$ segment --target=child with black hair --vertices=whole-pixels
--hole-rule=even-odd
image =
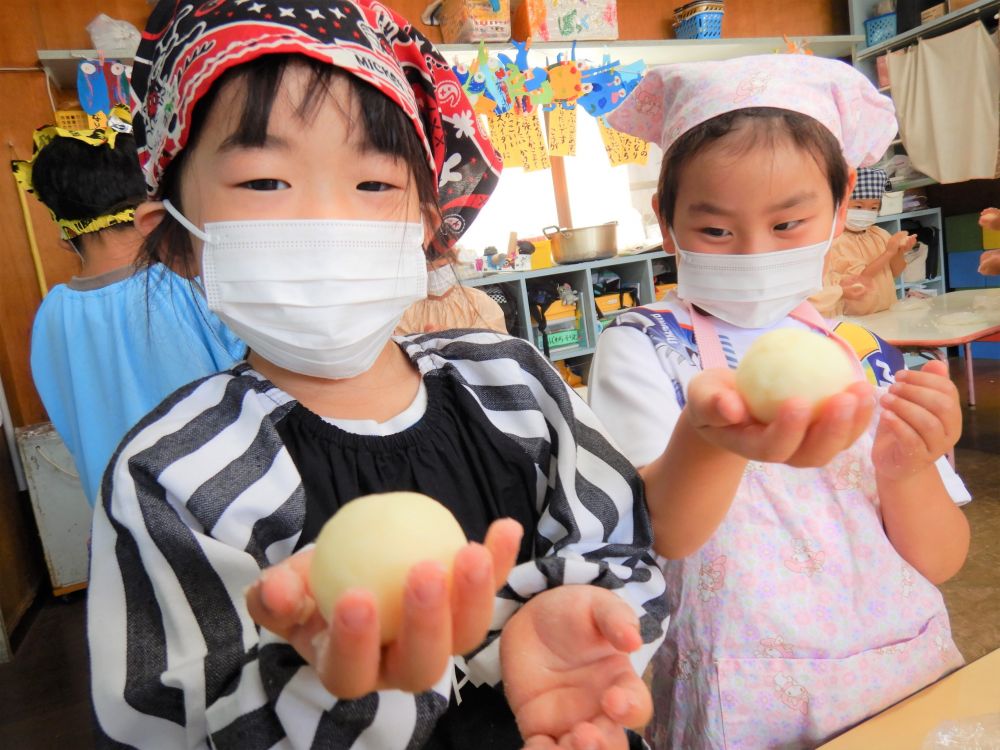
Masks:
[[[638,474],[612,446],[592,413],[530,344],[485,330],[390,337],[405,309],[427,294],[427,257],[445,256],[494,188],[501,166],[455,77],[438,51],[403,19],[380,3],[163,0],[153,12],[136,57],[137,135],[152,200],[136,212],[148,259],[201,274],[209,306],[249,344],[248,362],[178,390],[130,432],[108,472],[95,516],[88,617],[95,713],[105,743],[141,747],[451,749],[532,747],[622,750],[630,743],[624,728],[644,725],[652,709],[640,675],[661,638],[665,618],[662,576],[650,553],[650,527]],[[406,580],[400,637],[382,648],[373,594],[353,589],[333,604],[329,623],[319,613],[306,576],[320,526],[341,507],[364,494],[402,490],[423,492],[451,510],[472,542],[457,554],[449,583],[440,564],[418,563]]]
[[[193,380],[229,367],[244,357],[246,346],[221,323],[187,282],[159,263],[140,270],[135,264],[143,238],[132,225],[136,206],[144,200],[145,188],[127,110],[114,110],[108,128],[91,131],[69,131],[52,126],[35,131],[36,152],[31,162],[16,162],[15,174],[46,206],[61,230],[61,244],[81,258],[80,275],[49,290],[36,315],[31,338],[31,365],[34,382],[51,421],[73,457],[88,501],[95,505],[101,477],[116,446],[135,423],[175,389]]]
[[[648,492],[656,549],[663,554],[672,615],[668,635],[653,663],[654,720],[647,735],[658,749],[813,747],[961,666],[941,594],[934,585],[957,573],[969,549],[969,525],[957,505],[970,497],[944,457],[961,432],[961,409],[945,363],[931,362],[918,372],[903,371],[900,353],[857,325],[829,326],[805,300],[821,287],[823,262],[832,238],[842,231],[858,165],[878,159],[897,131],[891,103],[849,64],[803,55],[776,55],[654,68],[610,119],[615,128],[660,144],[665,153],[656,204],[667,249],[678,255],[678,289],[661,302],[624,313],[599,339],[588,388],[592,406],[650,487],[673,482],[672,494]],[[769,331],[792,328],[831,338],[854,361],[860,380],[814,409],[802,398],[787,399],[771,424],[756,422],[736,385],[733,371],[751,344]],[[679,557],[671,547],[677,535],[700,534],[714,528],[705,546]],[[877,412],[870,382],[880,385]]]

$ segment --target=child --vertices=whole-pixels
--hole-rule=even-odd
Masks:
[[[665,613],[662,576],[650,553],[650,531],[637,474],[611,446],[593,415],[528,343],[487,332],[457,332],[389,339],[405,308],[426,295],[426,252],[446,253],[496,185],[500,165],[448,65],[431,44],[394,12],[376,2],[212,2],[172,0],[159,3],[144,34],[132,82],[140,104],[137,132],[153,201],[136,216],[151,253],[191,272],[201,267],[209,306],[247,340],[248,363],[180,389],[130,432],[106,476],[95,519],[88,627],[96,717],[107,742],[146,747],[499,748],[531,747],[626,748],[625,726],[641,726],[650,716],[649,696],[639,674],[661,638]],[[370,592],[350,591],[334,604],[330,624],[323,621],[308,590],[310,544],[327,518],[358,495],[393,490],[423,491],[451,509],[473,542],[456,556],[450,596],[443,568],[424,562],[408,574],[400,639],[380,649],[378,615]]]
[[[917,237],[902,230],[892,235],[875,225],[888,181],[885,170],[861,167],[857,171],[857,180],[847,207],[845,232],[835,239],[829,251],[824,279],[824,286],[838,286],[842,291],[842,298],[833,311],[817,303],[817,309],[826,316],[841,315],[865,315],[889,309],[897,300],[895,280],[907,265],[903,255],[915,246]]]
[[[811,409],[799,399],[790,399],[769,426],[752,421],[731,373],[751,342],[766,331],[782,327],[806,328],[853,346],[869,379],[887,386],[902,363],[899,353],[858,326],[842,325],[833,332],[804,300],[821,286],[821,263],[832,238],[842,229],[856,165],[880,155],[896,131],[891,105],[857,71],[839,62],[804,56],[779,55],[655,68],[611,119],[616,128],[661,144],[665,154],[656,204],[667,246],[678,254],[678,293],[648,308],[628,312],[599,338],[589,385],[592,406],[649,485],[673,481],[679,488],[673,497],[648,492],[656,550],[674,559],[664,564],[673,615],[666,642],[654,661],[654,720],[649,733],[656,748],[813,747],[960,666],[942,599],[934,584],[957,572],[967,552],[970,531],[955,503],[969,497],[943,457],[959,436],[961,416],[955,389],[941,363],[927,364],[921,372],[898,372],[882,393],[877,421],[857,400],[872,401],[871,386],[861,382],[828,400],[810,427]],[[660,520],[685,504],[697,504],[703,516],[726,516],[706,546],[682,560],[661,546],[671,537]]]
[[[491,330],[506,334],[507,330],[504,313],[499,304],[483,291],[474,287],[465,287],[459,283],[451,259],[442,258],[428,263],[428,292],[427,299],[415,302],[404,314],[395,331],[397,335],[416,333],[428,333],[452,329],[474,328]]]
[[[31,162],[16,163],[16,174],[50,211],[61,230],[63,247],[79,254],[81,275],[50,289],[36,315],[31,338],[31,367],[36,388],[55,428],[73,456],[86,497],[93,507],[102,475],[115,449],[128,430],[166,396],[190,381],[232,366],[244,356],[246,347],[206,306],[203,298],[185,281],[159,263],[140,271],[134,266],[142,239],[132,223],[136,207],[145,196],[128,110],[114,111],[109,129],[71,132],[51,125],[35,132],[37,151]]]

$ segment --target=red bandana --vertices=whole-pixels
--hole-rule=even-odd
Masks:
[[[390,8],[370,0],[323,2],[295,0],[161,0],[151,15],[136,57],[132,79],[135,134],[150,193],[154,195],[165,168],[187,144],[194,107],[225,71],[267,54],[297,54],[328,62],[376,87],[405,111],[423,142],[438,180],[439,204],[444,220],[445,244],[450,245],[467,229],[495,187],[502,166],[449,64],[427,39]]]

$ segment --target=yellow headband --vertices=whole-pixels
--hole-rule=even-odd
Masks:
[[[36,130],[33,135],[34,151],[31,160],[18,160],[10,162],[18,188],[29,193],[34,193],[33,178],[33,164],[39,152],[47,145],[58,138],[71,138],[93,146],[107,146],[113,150],[118,133],[132,133],[132,118],[128,107],[124,105],[115,105],[109,115],[107,127],[85,131],[69,130],[53,125],[43,127]],[[71,239],[80,235],[99,231],[112,226],[132,222],[134,218],[135,208],[130,207],[111,214],[85,219],[63,219],[49,209],[52,218],[60,228],[65,239]]]

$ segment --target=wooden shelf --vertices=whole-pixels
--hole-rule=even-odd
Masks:
[[[855,55],[855,60],[864,60],[906,45],[920,38],[939,35],[955,29],[971,19],[977,18],[991,10],[1000,8],[1000,0],[977,0],[972,4],[899,34],[887,40],[871,46],[858,49]]]
[[[101,51],[90,49],[76,49],[72,50],[37,50],[38,59],[41,66],[60,90],[75,90],[77,82],[77,69],[81,60],[88,59],[95,60],[99,58]],[[105,59],[120,61],[130,66],[133,62],[132,51],[103,51]]]
[[[689,40],[637,40],[579,41],[576,48],[578,57],[592,57],[609,53],[625,62],[641,59],[649,65],[723,59],[751,55],[782,52],[787,48],[784,39],[779,37],[761,38],[732,38]],[[100,51],[92,49],[73,49],[69,50],[37,50],[40,64],[60,89],[71,90],[76,86],[78,63],[83,59],[98,59]],[[843,35],[839,36],[801,37],[789,37],[799,43],[807,40],[809,48],[818,56],[836,58],[850,57],[856,46],[864,41],[863,35]],[[478,49],[478,44],[438,44],[437,46],[449,61],[462,62],[473,59]],[[570,54],[571,44],[564,42],[541,42],[532,44],[531,49],[537,55],[548,56],[553,62],[558,53]],[[109,51],[104,51],[105,57],[132,64],[132,51]],[[511,43],[489,43],[490,50],[513,50]]]
[[[784,39],[779,37],[760,38],[731,38],[688,40],[655,40],[579,41],[576,47],[577,58],[583,58],[608,53],[626,62],[641,59],[648,65],[726,59],[743,56],[784,52],[787,48]],[[864,35],[841,35],[813,37],[789,37],[794,42],[808,41],[808,47],[818,56],[832,58],[849,58],[856,46],[864,42]],[[478,49],[478,44],[439,44],[438,47],[448,60],[471,61]],[[530,50],[538,55],[547,55],[554,63],[557,53],[570,54],[571,44],[564,42],[541,42],[532,44]],[[510,43],[489,43],[488,49],[499,51],[514,49]]]

